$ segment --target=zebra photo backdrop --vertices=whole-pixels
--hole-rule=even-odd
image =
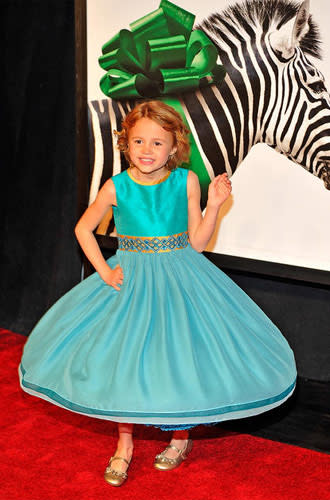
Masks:
[[[329,230],[330,198],[330,101],[327,89],[330,78],[329,62],[330,34],[328,28],[330,20],[330,5],[327,0],[311,0],[298,4],[283,0],[213,1],[178,0],[173,4],[195,15],[194,28],[202,30],[218,50],[217,64],[225,66],[227,73],[223,83],[192,89],[165,97],[179,106],[191,130],[195,157],[192,167],[199,175],[205,202],[208,182],[213,176],[226,170],[231,177],[234,192],[220,211],[217,230],[207,250],[217,253],[330,271],[330,234]],[[91,175],[90,202],[94,200],[99,188],[106,179],[126,167],[116,148],[112,130],[120,128],[121,119],[134,104],[134,96],[112,99],[101,91],[99,82],[106,72],[98,63],[102,47],[123,28],[130,30],[134,22],[159,8],[159,1],[143,0],[136,4],[111,0],[87,0],[87,45]],[[101,234],[110,234],[114,230],[110,212],[98,230]]]

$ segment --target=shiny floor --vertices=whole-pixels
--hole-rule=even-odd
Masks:
[[[323,452],[330,454],[330,382],[322,382],[298,378],[297,385],[294,395],[285,403],[279,407],[256,417],[227,422],[219,425],[225,429],[252,434],[258,436]]]

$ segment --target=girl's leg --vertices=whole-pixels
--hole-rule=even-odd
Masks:
[[[127,471],[133,452],[133,424],[118,423],[118,431],[119,437],[116,450],[113,456],[110,460],[109,464],[105,470],[104,477],[105,481],[114,486],[121,486],[127,479]],[[119,457],[125,459],[120,461]],[[118,456],[118,459],[114,458]]]
[[[113,456],[119,456],[125,458],[129,461],[131,460],[134,446],[133,441],[133,430],[134,424],[118,423],[118,432],[119,438],[117,444],[117,449]],[[112,467],[113,469],[121,472],[125,472],[128,466],[124,461],[118,460],[114,460],[112,463]]]
[[[159,470],[171,470],[179,466],[188,456],[191,451],[192,447],[192,441],[189,437],[189,430],[178,430],[174,432],[170,444],[174,447],[166,447],[164,451],[155,456],[154,467]]]
[[[184,449],[185,446],[189,437],[189,431],[187,430],[177,430],[173,432],[172,438],[170,444],[171,444],[175,446],[179,449]],[[165,456],[169,458],[177,458],[178,454],[174,449],[171,448],[166,451]]]

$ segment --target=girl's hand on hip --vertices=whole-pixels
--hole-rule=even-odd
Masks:
[[[118,291],[120,291],[120,286],[118,286],[123,284],[123,271],[119,264],[118,263],[114,269],[113,269],[109,267],[105,274],[102,274],[101,278],[102,278],[104,282]]]
[[[212,181],[209,186],[208,193],[208,205],[220,207],[229,196],[232,189],[231,182],[228,177],[227,173],[224,173],[215,177]]]

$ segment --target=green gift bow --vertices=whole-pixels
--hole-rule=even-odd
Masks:
[[[114,99],[150,97],[155,97],[175,93],[181,93],[214,83],[221,83],[226,73],[224,67],[216,63],[218,54],[216,48],[204,32],[198,30],[192,31],[195,16],[167,0],[162,0],[158,9],[130,24],[131,31],[123,29],[105,44],[102,48],[102,55],[99,59],[100,66],[107,72],[100,80],[100,88],[105,95]]]

